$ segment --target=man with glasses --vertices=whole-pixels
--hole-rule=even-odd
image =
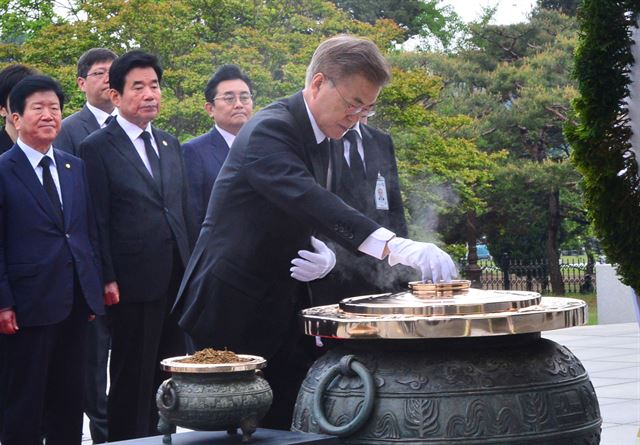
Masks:
[[[350,36],[339,36],[324,41],[316,50],[308,67],[304,91],[264,108],[242,127],[216,181],[199,238],[184,275],[175,309],[180,317],[179,323],[192,337],[197,347],[227,348],[236,352],[261,355],[270,362],[264,373],[274,392],[273,404],[262,425],[267,427],[289,429],[298,389],[312,361],[312,339],[306,338],[300,331],[296,318],[299,309],[313,305],[306,282],[326,276],[335,264],[335,255],[313,234],[321,234],[346,248],[382,259],[388,256],[391,264],[402,263],[420,269],[426,279],[449,280],[456,272],[450,257],[434,245],[401,238],[351,207],[326,188],[329,160],[328,138],[340,139],[364,115],[372,112],[379,93],[390,77],[389,65],[373,42]]]
[[[55,147],[78,156],[80,143],[89,135],[95,131],[106,126],[116,111],[109,94],[109,68],[117,56],[112,51],[102,48],[92,48],[82,54],[77,63],[77,85],[85,94],[86,102],[82,109],[63,120],[61,130],[54,142]],[[107,418],[107,370],[110,341],[107,319],[106,315],[96,317],[87,330],[85,379],[83,383],[84,387],[84,408],[89,420],[89,429],[94,444],[106,443],[108,437]]]
[[[60,133],[54,142],[54,146],[77,156],[80,144],[88,135],[97,130],[106,126],[115,112],[115,108],[110,98],[109,73],[110,66],[117,56],[112,51],[102,48],[93,48],[83,53],[78,60],[77,67],[77,84],[80,90],[85,94],[86,102],[82,109],[64,119]]]
[[[204,90],[205,102],[204,108],[214,122],[214,127],[208,132],[189,141],[182,145],[190,194],[189,195],[195,223],[199,226],[204,219],[212,188],[218,174],[227,156],[230,147],[241,128],[251,117],[253,110],[252,85],[250,79],[235,65],[230,64],[221,66],[208,82]]]

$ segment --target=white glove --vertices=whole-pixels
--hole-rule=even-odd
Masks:
[[[457,271],[453,261],[449,255],[438,247],[431,243],[418,242],[407,239],[396,237],[387,242],[390,253],[388,257],[388,261],[391,266],[395,265],[399,263],[404,265],[409,266],[421,271],[423,280],[430,280],[435,283],[442,281],[449,282],[453,278],[457,276]]]
[[[316,252],[301,250],[297,252],[299,256],[291,261],[293,265],[290,270],[291,272],[291,277],[299,281],[308,282],[325,277],[333,268],[336,263],[336,258],[334,252],[328,248],[326,244],[320,240],[312,236],[311,243]]]

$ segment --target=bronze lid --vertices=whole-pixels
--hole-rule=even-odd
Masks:
[[[410,283],[412,292],[363,296],[344,299],[339,304],[311,308],[301,311],[304,332],[309,335],[347,339],[366,339],[377,338],[400,339],[443,338],[489,336],[537,332],[586,324],[589,309],[584,301],[570,298],[542,297],[538,293],[517,291],[494,291],[471,289],[463,282],[459,281],[452,283]]]
[[[248,371],[259,369],[266,367],[266,360],[260,356],[237,354],[242,359],[247,359],[244,361],[231,363],[213,364],[191,363],[180,362],[190,356],[181,356],[168,358],[161,361],[161,366],[162,370],[175,373],[226,373]]]

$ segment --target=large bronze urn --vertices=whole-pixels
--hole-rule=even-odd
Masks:
[[[292,428],[298,431],[327,433],[342,436],[345,444],[597,444],[600,440],[601,419],[596,395],[588,376],[580,362],[567,348],[540,337],[540,331],[584,324],[587,317],[587,305],[580,300],[565,298],[543,298],[533,292],[504,292],[469,289],[467,282],[460,281],[446,287],[414,283],[412,292],[350,298],[338,304],[307,309],[301,315],[306,334],[333,339],[335,346],[313,364],[299,391]]]

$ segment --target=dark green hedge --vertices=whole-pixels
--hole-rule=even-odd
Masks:
[[[619,265],[618,270],[626,284],[640,291],[640,185],[637,162],[630,149],[629,139],[631,135],[627,110],[624,101],[628,95],[629,79],[629,66],[634,62],[631,53],[630,27],[635,26],[640,12],[640,0],[584,0],[578,14],[580,22],[580,34],[576,57],[575,75],[578,81],[579,97],[574,101],[575,122],[566,125],[565,132],[573,148],[573,158],[578,169],[582,174],[587,208],[599,238],[610,261]]]

